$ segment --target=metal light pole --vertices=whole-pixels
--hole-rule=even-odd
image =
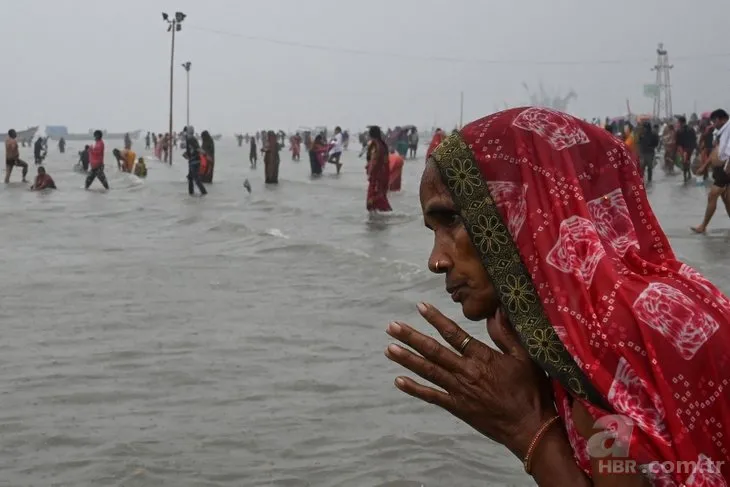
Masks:
[[[171,42],[170,77],[170,94],[169,117],[169,129],[170,145],[168,149],[168,163],[172,165],[172,151],[174,139],[175,136],[173,130],[173,92],[174,70],[175,38],[175,33],[181,30],[181,23],[186,19],[186,14],[180,12],[176,12],[174,18],[170,19],[167,13],[162,12],[163,21],[168,22],[168,27],[167,31],[170,32],[172,37]]]
[[[186,70],[186,81],[187,85],[186,100],[186,126],[190,126],[190,76],[191,62],[189,61],[181,65]]]

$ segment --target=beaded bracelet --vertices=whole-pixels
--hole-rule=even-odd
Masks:
[[[551,425],[561,418],[557,415],[546,421],[539,429],[535,435],[529,446],[523,463],[524,465],[525,471],[527,474],[531,474],[531,462],[534,452],[540,441]]]

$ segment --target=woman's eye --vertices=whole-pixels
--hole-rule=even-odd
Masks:
[[[462,219],[460,214],[455,212],[450,214],[447,218],[447,222],[449,226],[456,226],[461,224],[462,223]]]

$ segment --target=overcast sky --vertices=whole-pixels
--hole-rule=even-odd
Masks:
[[[3,11],[0,33],[6,62],[0,84],[4,96],[0,116],[5,127],[23,128],[30,125],[66,125],[73,131],[101,128],[116,132],[140,128],[163,132],[168,121],[170,37],[159,13],[180,10],[188,15],[176,40],[175,81],[175,127],[181,129],[185,122],[185,73],[180,64],[191,60],[191,121],[197,128],[229,135],[233,131],[338,124],[354,130],[369,124],[453,127],[459,120],[459,92],[465,92],[464,121],[472,120],[504,106],[525,104],[529,101],[523,82],[563,94],[572,88],[579,94],[568,110],[583,117],[625,114],[627,97],[634,112],[651,112],[652,100],[643,97],[643,84],[653,82],[656,44],[663,40],[675,67],[672,72],[674,112],[730,108],[730,46],[727,41],[730,0],[703,0],[694,4],[685,0],[363,0],[197,0],[158,1],[154,0],[19,0]],[[322,50],[296,46],[291,43],[328,47]]]

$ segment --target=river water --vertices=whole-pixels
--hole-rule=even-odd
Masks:
[[[170,167],[151,160],[146,182],[107,167],[112,192],[83,191],[83,177],[71,170],[81,143],[71,143],[63,156],[53,147],[45,165],[61,190],[47,194],[30,193],[14,173],[12,184],[1,188],[0,314],[3,338],[0,345],[0,486],[318,486],[416,486],[532,485],[517,459],[444,412],[396,391],[392,381],[402,371],[382,355],[389,341],[383,329],[394,318],[428,329],[414,309],[419,300],[431,302],[479,337],[486,336],[483,324],[466,322],[443,290],[443,280],[424,270],[432,239],[422,223],[417,194],[423,159],[406,162],[402,193],[390,195],[395,214],[372,219],[366,214],[364,163],[351,148],[344,158],[343,174],[335,177],[332,165],[321,179],[310,180],[307,160],[294,164],[283,151],[279,187],[264,187],[262,161],[256,171],[248,170],[248,149],[225,139],[217,144],[216,180],[206,198],[189,198],[185,182],[186,164],[181,160]],[[679,255],[729,292],[728,217],[718,208],[713,232],[704,238],[691,235],[687,226],[698,223],[704,210],[704,187],[685,187],[660,175],[650,197]],[[250,195],[241,186],[247,176],[254,190]]]

